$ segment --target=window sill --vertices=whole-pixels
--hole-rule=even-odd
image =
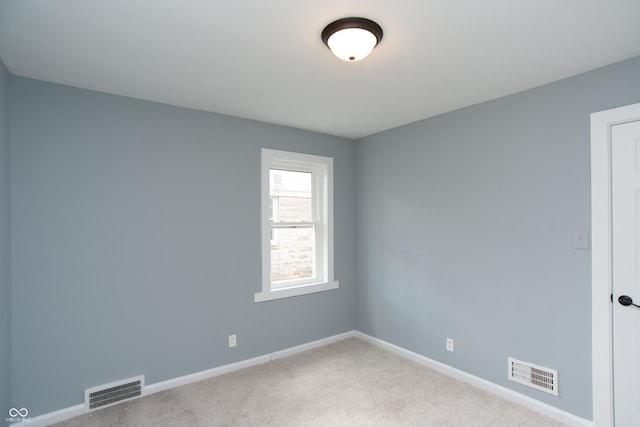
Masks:
[[[320,292],[337,289],[339,288],[339,281],[328,282],[303,285],[300,286],[260,292],[255,294],[255,303],[279,299],[303,295]]]

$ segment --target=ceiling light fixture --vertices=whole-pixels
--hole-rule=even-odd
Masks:
[[[367,56],[382,39],[383,35],[383,29],[375,22],[366,18],[356,17],[350,17],[337,20],[326,26],[322,32],[321,36],[323,41],[332,52],[340,59],[351,62],[360,60]]]

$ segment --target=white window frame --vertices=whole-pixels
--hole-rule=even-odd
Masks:
[[[261,154],[261,236],[262,258],[262,291],[255,294],[255,303],[337,289],[340,283],[334,280],[333,261],[333,158],[263,148]],[[270,190],[269,185],[270,169],[278,169],[312,173],[312,206],[314,210],[314,223],[316,227],[314,277],[273,285],[271,281],[271,233],[273,224],[270,220]]]

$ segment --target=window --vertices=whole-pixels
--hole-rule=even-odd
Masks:
[[[338,288],[338,282],[333,279],[333,183],[331,158],[297,153],[263,149],[262,154],[261,187],[262,243],[262,291],[255,294],[255,302],[258,302],[329,290]]]
[[[269,221],[273,222],[278,220],[278,196],[270,196],[269,201],[270,201],[269,214]],[[278,239],[277,230],[271,228],[271,246],[278,246]]]

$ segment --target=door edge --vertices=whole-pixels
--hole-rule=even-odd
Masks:
[[[614,411],[612,345],[612,306],[611,302],[612,282],[611,219],[611,126],[640,119],[640,103],[590,114],[591,116],[591,208],[592,262],[592,371],[593,421],[596,426],[614,426]]]

